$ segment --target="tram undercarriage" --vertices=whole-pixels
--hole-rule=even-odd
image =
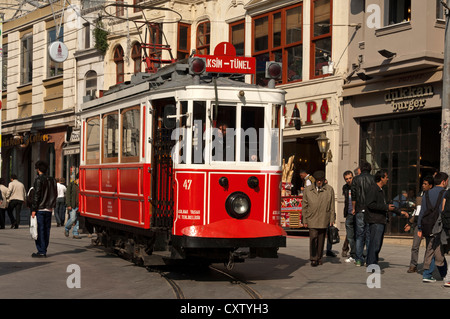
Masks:
[[[112,253],[141,266],[155,266],[171,264],[182,262],[188,264],[200,264],[223,263],[229,267],[235,263],[243,262],[248,258],[277,258],[278,247],[285,246],[285,237],[247,238],[238,239],[234,238],[194,238],[186,236],[172,236],[168,230],[146,230],[133,227],[86,217],[86,222],[95,227],[97,237],[92,240],[93,245],[102,245]]]

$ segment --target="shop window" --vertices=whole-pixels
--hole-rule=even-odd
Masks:
[[[135,43],[132,48],[132,52],[131,54],[134,64],[134,74],[141,72],[142,58],[141,50],[141,46],[140,43]]]
[[[390,25],[408,21],[412,20],[411,19],[411,0],[386,0],[385,4],[388,10],[387,15],[387,20],[385,24]]]
[[[236,50],[236,55],[239,56],[244,56],[245,54],[245,20],[241,20],[230,24],[230,36],[229,34],[230,42],[232,43]]]
[[[207,21],[200,23],[197,28],[197,37],[196,50],[197,54],[204,55],[209,55],[210,49],[210,21]]]
[[[103,151],[102,162],[105,163],[118,162],[119,144],[119,132],[118,113],[114,112],[109,114],[104,115],[102,120],[103,124],[103,138],[102,136],[103,144]]]
[[[312,13],[313,25],[311,39],[311,69],[310,67],[311,78],[315,78],[327,75],[324,71],[324,67],[328,68],[328,64],[331,60],[332,48],[331,32],[332,28],[332,5],[331,0],[314,0],[312,7]]]
[[[139,162],[140,131],[140,106],[129,108],[122,111],[122,153],[121,162]]]
[[[266,86],[268,81],[265,77],[265,62],[272,61],[282,62],[283,66],[282,79],[277,83],[285,83],[302,80],[302,66],[303,50],[302,27],[302,14],[303,7],[301,3],[295,5],[257,16],[252,19],[252,40],[252,56],[256,58],[256,84]]]
[[[190,55],[190,44],[191,30],[191,26],[188,24],[183,23],[179,23],[178,26],[178,37],[177,54],[177,58],[178,60],[187,59]]]
[[[23,37],[21,41],[21,84],[27,84],[32,82],[33,72],[33,38],[32,34],[28,34]]]
[[[115,48],[114,53],[114,61],[116,65],[116,84],[123,83],[124,81],[124,53],[123,48],[119,45]]]
[[[99,116],[94,117],[86,120],[86,164],[98,164],[100,157],[100,120]]]

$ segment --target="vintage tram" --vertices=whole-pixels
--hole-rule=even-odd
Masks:
[[[196,57],[163,67],[155,74],[140,73],[133,76],[131,81],[112,87],[99,98],[83,103],[80,111],[82,136],[79,177],[80,187],[80,214],[85,217],[88,224],[95,226],[99,241],[122,255],[144,265],[158,264],[162,261],[185,260],[232,263],[250,257],[277,257],[278,248],[286,245],[286,234],[280,226],[282,130],[284,124],[283,109],[285,102],[285,91],[278,89],[248,84],[230,77],[217,77],[205,72],[205,59]]]

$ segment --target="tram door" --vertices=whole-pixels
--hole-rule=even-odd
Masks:
[[[174,212],[173,165],[171,155],[171,151],[176,142],[171,139],[173,129],[166,129],[163,124],[164,106],[170,104],[175,104],[173,100],[162,100],[152,104],[154,109],[153,118],[153,137],[152,146],[153,154],[151,166],[152,168],[152,183],[151,200],[152,208],[151,227],[161,228],[172,229]]]

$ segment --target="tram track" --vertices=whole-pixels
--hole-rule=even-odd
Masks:
[[[209,266],[210,269],[223,275],[229,278],[230,282],[238,286],[242,289],[253,299],[263,299],[262,295],[255,290],[249,286],[247,282],[240,279],[234,276],[223,270],[217,268],[213,266]]]

